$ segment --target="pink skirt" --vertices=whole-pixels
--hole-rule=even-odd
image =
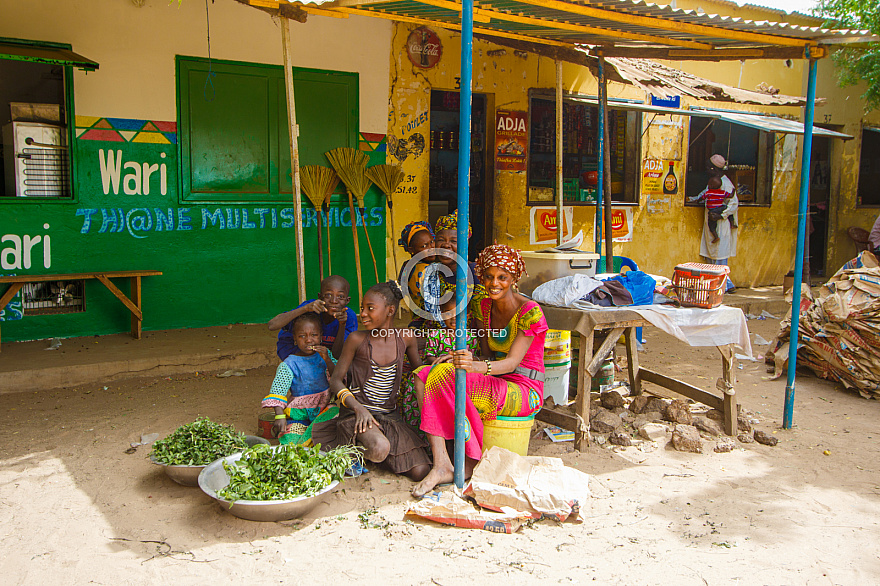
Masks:
[[[542,404],[543,384],[518,374],[495,376],[473,373],[468,373],[466,377],[465,452],[468,457],[479,461],[482,455],[483,421],[494,419],[498,416],[525,417],[537,412]],[[415,374],[425,385],[424,403],[422,408],[420,429],[429,434],[449,440],[454,438],[455,386],[455,369],[450,363],[443,363],[432,367],[424,366],[416,370]]]

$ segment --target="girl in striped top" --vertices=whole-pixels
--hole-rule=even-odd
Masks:
[[[405,423],[397,406],[403,367],[404,357],[408,356],[413,365],[421,365],[416,338],[393,328],[393,319],[403,295],[396,283],[390,281],[371,287],[363,297],[360,315],[362,329],[352,333],[346,341],[330,381],[330,391],[340,404],[339,418],[315,424],[312,434],[313,441],[329,448],[344,444],[360,445],[363,449],[365,459],[384,465],[396,473],[402,473],[417,481],[422,479],[430,469],[427,444],[417,433],[415,429]]]

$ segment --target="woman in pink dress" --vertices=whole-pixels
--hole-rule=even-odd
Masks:
[[[496,244],[483,250],[476,261],[476,271],[489,296],[474,307],[474,323],[479,330],[481,354],[485,359],[476,357],[468,350],[460,350],[439,358],[429,367],[422,367],[416,371],[416,392],[421,408],[421,429],[426,433],[433,455],[433,466],[426,478],[413,489],[413,496],[422,496],[439,484],[453,481],[453,466],[446,448],[446,440],[454,439],[455,368],[466,370],[466,418],[465,447],[467,474],[482,454],[483,421],[494,419],[498,416],[523,417],[536,413],[543,403],[544,369],[543,359],[544,341],[548,327],[540,306],[517,292],[515,286],[525,272],[525,265],[519,252],[505,245]]]

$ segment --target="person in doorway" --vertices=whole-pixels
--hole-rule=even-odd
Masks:
[[[726,208],[730,195],[722,189],[722,182],[720,178],[716,176],[711,176],[708,181],[707,189],[705,192],[705,203],[708,214],[708,227],[713,238],[711,242],[716,243],[720,240],[717,233],[717,222]],[[728,217],[732,229],[737,227],[733,215]]]
[[[869,241],[871,244],[871,248],[872,252],[876,255],[880,254],[880,215],[878,215],[877,219],[876,219],[869,236]]]
[[[315,424],[312,433],[313,442],[330,449],[347,444],[362,446],[366,460],[384,465],[396,474],[404,474],[416,481],[422,480],[431,468],[425,441],[419,437],[415,429],[405,423],[398,407],[398,397],[403,371],[404,358],[408,357],[413,365],[421,366],[416,338],[393,328],[393,319],[403,295],[396,283],[391,281],[372,286],[364,295],[361,306],[360,319],[363,328],[349,336],[329,382],[332,395],[340,405],[340,417]]]
[[[479,324],[481,353],[489,359],[480,360],[468,349],[455,351],[435,361],[433,366],[420,368],[416,372],[416,392],[421,406],[421,429],[427,434],[433,457],[433,465],[429,475],[411,491],[414,496],[423,496],[439,484],[453,480],[453,468],[445,442],[454,438],[455,368],[466,370],[466,430],[465,434],[466,474],[482,456],[483,422],[501,416],[524,417],[534,414],[543,404],[544,372],[544,343],[548,326],[540,306],[517,292],[514,287],[525,272],[524,262],[519,252],[505,245],[496,244],[483,250],[477,260],[477,271],[489,296],[476,304],[474,321]]]
[[[340,357],[345,339],[357,328],[357,316],[347,305],[350,300],[350,286],[346,279],[338,275],[330,275],[321,282],[319,299],[305,301],[294,309],[277,315],[268,322],[268,330],[273,331],[279,330],[276,349],[279,359],[283,361],[290,355],[298,352],[293,336],[292,325],[296,318],[308,312],[314,312],[321,316],[323,326],[321,344],[327,347],[335,358]]]
[[[721,154],[713,154],[707,164],[707,171],[710,177],[720,179],[726,205],[723,212],[718,213],[712,212],[712,218],[716,221],[717,241],[709,227],[710,215],[710,210],[706,208],[700,248],[700,253],[708,263],[727,266],[730,258],[736,256],[738,228],[737,213],[739,204],[735,187],[725,173],[727,166],[727,162]],[[691,202],[699,201],[705,198],[709,186],[699,194],[687,200]],[[726,283],[726,292],[732,292],[736,289],[729,276]],[[723,222],[719,220],[733,218],[732,222]]]

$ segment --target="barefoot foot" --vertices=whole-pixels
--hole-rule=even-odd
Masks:
[[[415,497],[421,497],[431,491],[439,484],[453,481],[454,470],[452,466],[433,467],[424,479],[412,489],[411,494]]]

